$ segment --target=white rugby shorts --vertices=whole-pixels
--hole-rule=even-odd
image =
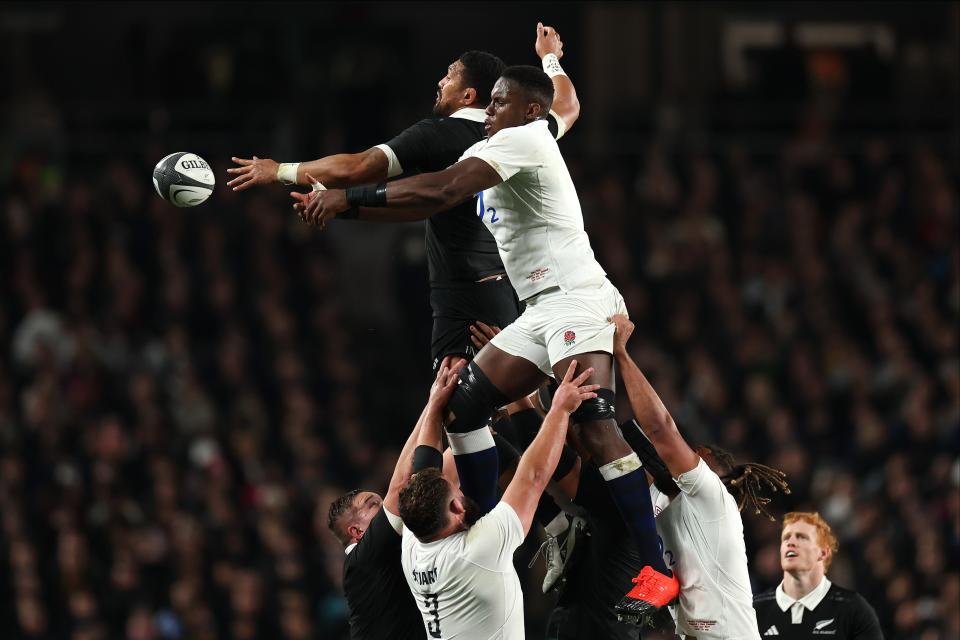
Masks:
[[[628,314],[621,294],[609,280],[604,278],[602,283],[595,288],[581,287],[567,293],[557,288],[548,290],[527,300],[525,310],[516,321],[506,327],[490,341],[493,345],[509,354],[523,358],[533,363],[549,376],[553,376],[552,365],[572,355],[598,351],[612,354],[615,326],[607,320],[614,314]]]

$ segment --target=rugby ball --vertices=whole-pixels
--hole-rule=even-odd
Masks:
[[[158,194],[173,205],[179,207],[191,207],[199,205],[208,199],[212,193],[215,183],[214,174],[209,164],[202,158],[195,154],[187,152],[176,152],[165,157],[158,162],[153,172],[153,183]]]

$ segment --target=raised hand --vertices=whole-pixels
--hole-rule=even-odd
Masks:
[[[232,180],[228,182],[227,186],[232,187],[234,191],[241,191],[257,184],[271,184],[278,181],[277,177],[278,163],[271,159],[262,159],[255,156],[251,159],[244,159],[236,157],[231,158],[233,162],[242,166],[227,169],[227,173],[237,176]]]
[[[459,358],[455,362],[451,356],[447,356],[443,360],[439,369],[435,380],[431,388],[428,404],[431,409],[441,409],[445,407],[457,385],[460,370],[467,362],[464,358]]]
[[[535,50],[538,56],[542,58],[548,54],[553,53],[558,59],[562,58],[563,53],[562,49],[563,45],[559,35],[553,27],[545,26],[541,23],[537,23],[537,35],[535,43]]]
[[[579,406],[585,400],[597,397],[595,391],[601,387],[596,384],[584,384],[594,371],[592,367],[587,369],[574,379],[574,374],[578,364],[576,360],[572,360],[559,387],[554,395],[550,411],[561,410],[568,414],[573,413]]]

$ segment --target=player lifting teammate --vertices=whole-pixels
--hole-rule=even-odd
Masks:
[[[764,513],[769,499],[761,495],[764,489],[789,492],[782,472],[757,464],[736,465],[728,454],[711,447],[692,448],[687,444],[660,398],[628,354],[626,344],[635,327],[623,314],[612,317],[615,327],[614,354],[631,407],[644,432],[639,432],[635,423],[623,425],[624,434],[638,438],[634,446],[641,454],[645,466],[658,482],[650,489],[657,511],[657,528],[662,539],[664,558],[679,579],[681,588],[676,618],[677,633],[699,639],[758,638],[757,618],[754,612],[740,509],[747,504],[757,513]],[[619,613],[642,619],[653,612],[647,604],[647,593],[657,582],[647,578],[650,569],[643,569],[633,592],[616,607]]]
[[[399,560],[402,527],[399,516],[398,495],[414,471],[440,466],[439,456],[423,456],[423,450],[415,449],[422,430],[438,429],[442,418],[442,411],[455,385],[457,374],[464,361],[452,364],[448,357],[443,362],[430,393],[429,400],[398,458],[386,495],[382,498],[374,492],[355,490],[334,501],[329,508],[326,524],[345,548],[343,575],[344,592],[350,609],[349,622],[352,640],[422,640],[426,635],[403,575]]]
[[[577,363],[574,359],[568,368],[540,431],[520,460],[513,478],[498,504],[481,518],[481,510],[435,468],[416,473],[400,493],[399,510],[403,522],[402,563],[407,582],[420,609],[428,635],[433,638],[520,640],[525,637],[522,591],[513,562],[514,552],[529,531],[539,499],[559,459],[566,435],[570,415],[585,401],[596,398],[597,386],[584,383],[593,371],[588,369],[575,378]]]
[[[318,192],[305,196],[303,218],[319,226],[344,213],[364,219],[384,219],[384,210],[393,209],[391,217],[415,220],[449,208],[477,194],[477,214],[494,235],[509,278],[527,308],[517,320],[492,339],[462,371],[459,385],[448,406],[452,416],[447,431],[466,434],[479,432],[493,411],[539,387],[549,373],[560,379],[574,357],[595,371],[591,383],[599,384],[598,397],[585,401],[573,417],[581,426],[582,439],[633,536],[644,564],[653,568],[646,579],[648,606],[661,607],[677,597],[678,583],[662,563],[646,478],[637,456],[620,435],[614,416],[613,328],[607,318],[625,311],[624,301],[595,258],[586,234],[576,190],[546,120],[554,94],[550,78],[538,68],[520,66],[507,68],[494,86],[484,125],[489,137],[467,150],[460,161],[446,170],[376,185]]]

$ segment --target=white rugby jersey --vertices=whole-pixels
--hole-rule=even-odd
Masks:
[[[468,148],[460,158],[476,157],[482,159],[497,171],[503,182],[477,195],[477,212],[496,240],[499,252],[507,273],[520,299],[524,300],[548,288],[555,287],[568,291],[584,286],[599,286],[606,273],[596,260],[584,227],[578,195],[556,142],[545,120],[538,120],[523,126],[506,128]]]
[[[514,551],[524,540],[522,524],[512,507],[508,503],[501,502],[467,530],[434,542],[422,543],[406,528],[403,533],[401,562],[407,582],[421,612],[429,639],[454,640],[524,640],[523,600],[520,582],[513,564]]]
[[[760,640],[748,571],[742,521],[736,502],[717,475],[700,459],[698,466],[674,479],[681,491],[672,501],[652,484],[650,489],[655,511],[657,529],[661,538],[665,563],[677,576],[681,586],[679,602],[676,608],[677,632],[697,639],[734,640]]]

